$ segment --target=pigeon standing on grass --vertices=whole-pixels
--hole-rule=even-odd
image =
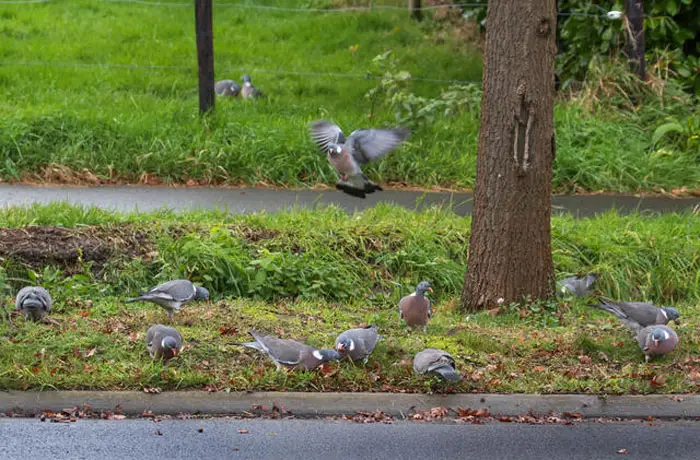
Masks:
[[[584,276],[578,276],[565,278],[558,282],[560,290],[557,294],[564,295],[568,293],[571,293],[578,297],[585,297],[592,294],[591,288],[595,282],[599,279],[600,275],[596,273],[589,273]]]
[[[145,301],[154,303],[162,307],[168,312],[169,318],[172,322],[174,312],[180,309],[183,304],[193,300],[209,300],[209,291],[202,286],[196,286],[188,280],[172,280],[155,287],[136,298],[125,300],[126,304],[138,301]]]
[[[347,138],[338,125],[325,120],[311,122],[309,134],[322,151],[327,154],[328,160],[340,175],[340,179],[335,186],[340,190],[355,197],[365,198],[367,194],[383,190],[380,186],[370,181],[363,173],[360,166],[382,157],[400,146],[409,136],[410,132],[407,128],[379,129],[359,129],[352,132]]]
[[[222,80],[215,83],[215,91],[217,95],[229,97],[236,97],[241,92],[241,88],[235,81],[231,80]]]
[[[436,373],[442,376],[445,380],[452,381],[456,381],[461,379],[461,375],[456,372],[455,361],[448,353],[442,350],[432,348],[428,348],[416,354],[413,363],[414,372],[418,374],[425,374]]]
[[[242,77],[243,85],[240,91],[240,94],[243,99],[256,98],[261,97],[262,93],[256,88],[252,84],[250,75],[243,75]]]
[[[369,356],[375,348],[376,344],[380,337],[377,332],[377,325],[372,325],[367,327],[350,329],[342,333],[337,337],[335,347],[342,357],[347,356],[353,361],[363,360],[366,364]]]
[[[406,325],[414,327],[421,326],[425,330],[429,321],[432,316],[432,308],[430,300],[424,295],[428,291],[432,293],[433,289],[427,281],[421,281],[418,285],[413,293],[402,298],[399,302],[399,310],[400,318],[406,322]]]
[[[599,297],[600,304],[592,304],[590,305],[610,313],[617,317],[621,322],[635,333],[638,333],[640,329],[654,325],[667,325],[671,320],[680,325],[680,314],[674,307],[666,307],[660,308],[655,306],[649,302],[618,302],[601,297]]]
[[[43,320],[51,309],[52,301],[51,297],[48,291],[42,287],[36,286],[29,286],[21,289],[16,296],[16,309],[22,313],[26,317],[36,321]]]
[[[183,348],[183,340],[181,335],[175,328],[157,324],[150,327],[146,334],[146,340],[147,348],[152,359],[161,359],[166,362],[179,354]]]
[[[251,331],[250,334],[255,340],[254,342],[240,343],[236,344],[255,349],[264,353],[275,363],[278,371],[282,369],[283,366],[290,369],[313,370],[323,363],[333,360],[337,360],[341,358],[336,350],[328,349],[319,349],[293,340],[261,335],[255,331]]]
[[[677,347],[679,340],[676,332],[670,327],[663,325],[655,325],[646,327],[640,330],[637,337],[639,345],[645,356],[645,362],[649,361],[651,357],[663,355],[672,351]]]

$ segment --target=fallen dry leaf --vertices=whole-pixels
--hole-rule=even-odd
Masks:
[[[248,434],[249,432],[248,430],[244,429],[241,429],[237,430],[237,433],[240,434]]]
[[[666,381],[666,378],[662,376],[658,375],[654,375],[651,380],[650,383],[653,387],[663,387]]]
[[[578,359],[581,364],[591,364],[592,362],[592,358],[586,355],[582,355],[584,354],[578,356]]]
[[[541,366],[536,366],[533,368],[532,369],[533,372],[542,372],[546,370],[546,368],[545,367],[540,365]]]
[[[626,449],[620,449],[616,451],[617,454],[621,454],[626,455],[624,454],[629,454],[629,451]]]
[[[564,417],[572,418],[577,419],[583,419],[584,417],[581,413],[577,413],[563,412]]]

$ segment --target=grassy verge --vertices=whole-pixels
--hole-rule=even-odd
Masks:
[[[429,391],[439,387],[433,380],[413,377],[410,366],[413,354],[428,345],[443,348],[454,354],[467,379],[451,389],[461,391],[524,392],[692,392],[700,383],[700,323],[700,221],[692,214],[657,217],[607,215],[583,221],[561,216],[553,219],[555,264],[559,275],[588,270],[601,271],[600,292],[613,297],[648,299],[677,306],[683,316],[680,350],[646,366],[632,336],[608,316],[579,303],[509,305],[498,315],[486,312],[466,317],[457,313],[456,299],[463,274],[469,220],[437,209],[415,213],[384,205],[352,216],[335,209],[231,217],[218,213],[120,215],[97,210],[59,205],[0,212],[0,281],[9,295],[24,283],[40,282],[54,294],[56,326],[5,318],[0,326],[0,388],[70,388],[117,389],[153,387],[164,389],[206,388],[222,390],[275,389],[314,391]],[[253,328],[329,347],[339,332],[364,323],[377,323],[384,337],[367,366],[340,363],[316,372],[276,373],[272,364],[252,352],[235,346]],[[168,366],[150,362],[142,339],[149,324],[165,321],[166,314],[155,306],[122,303],[123,297],[173,276],[187,276],[208,286],[214,294],[212,305],[189,305],[174,320],[189,345],[181,357]],[[421,279],[429,279],[437,289],[436,314],[426,334],[406,330],[398,321],[395,303]]]
[[[481,80],[481,55],[461,38],[442,31],[431,13],[421,25],[411,21],[405,11],[384,10],[361,13],[296,13],[215,7],[216,77],[238,79],[245,70],[270,97],[254,103],[220,100],[215,114],[201,121],[197,116],[196,67],[192,9],[76,0],[34,5],[2,5],[1,61],[77,63],[86,67],[65,66],[1,65],[0,79],[0,180],[10,181],[187,183],[304,185],[332,184],[336,177],[323,155],[317,152],[305,132],[309,120],[330,117],[346,129],[394,123],[394,113],[383,98],[375,103],[364,96],[379,80],[293,74],[302,73],[381,75],[372,63],[373,58],[391,48],[398,70],[406,70],[417,78]],[[654,100],[640,110],[628,111],[611,104],[591,110],[581,100],[561,101],[556,108],[557,150],[554,184],[556,191],[650,191],[659,189],[700,188],[700,164],[696,145],[654,145],[651,132],[669,116],[683,117],[696,107],[687,101]],[[479,109],[468,100],[467,108],[447,117],[441,113],[415,129],[409,145],[367,169],[373,179],[386,184],[472,188],[474,183]],[[414,80],[408,90],[419,97],[438,98],[447,85]],[[129,65],[134,63],[161,67],[153,68],[93,67],[97,64]],[[298,7],[298,2],[272,0],[269,6]]]

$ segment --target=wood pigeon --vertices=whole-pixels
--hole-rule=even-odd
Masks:
[[[637,338],[639,345],[645,356],[645,362],[649,361],[651,357],[663,355],[672,351],[677,347],[679,340],[676,332],[670,327],[663,325],[654,325],[643,328],[639,332]]]
[[[241,87],[233,80],[222,80],[215,83],[215,91],[217,95],[229,97],[237,97],[241,90]]]
[[[250,331],[250,335],[256,340],[254,342],[238,343],[239,345],[258,350],[266,354],[275,364],[279,372],[283,366],[290,369],[312,370],[326,362],[340,359],[340,355],[336,350],[330,349],[320,349],[288,339],[283,339],[271,336],[264,336],[255,331]]]
[[[588,273],[587,275],[564,278],[558,282],[559,288],[558,294],[562,296],[568,293],[572,293],[577,297],[584,297],[591,295],[592,291],[590,289],[595,282],[599,279],[600,275],[596,273]]]
[[[256,98],[261,97],[262,93],[256,88],[252,84],[250,76],[246,74],[242,76],[243,85],[240,91],[240,94],[243,99]]]
[[[365,198],[366,194],[383,190],[380,186],[370,181],[363,173],[359,166],[380,158],[397,148],[408,138],[410,132],[407,128],[359,129],[352,132],[347,138],[339,126],[326,120],[320,120],[310,123],[310,135],[322,152],[327,153],[328,160],[340,175],[340,179],[335,186],[340,190],[355,197]]]
[[[42,320],[51,309],[52,301],[51,297],[48,291],[42,287],[36,286],[28,286],[21,289],[16,296],[16,309],[22,313],[26,317],[36,321]]]
[[[425,292],[430,291],[432,294],[433,290],[428,281],[421,281],[418,285],[413,293],[402,298],[399,302],[399,312],[400,318],[404,320],[407,326],[415,327],[420,325],[425,330],[429,321],[432,316],[432,308],[430,300],[425,296]]]
[[[680,325],[680,314],[674,307],[666,307],[660,308],[655,306],[650,302],[618,302],[601,297],[597,297],[601,304],[590,304],[590,305],[613,314],[626,326],[636,334],[639,330],[648,326],[657,325],[665,325],[673,321]]]
[[[445,351],[433,348],[428,348],[416,354],[413,363],[414,372],[418,374],[426,374],[437,373],[446,380],[451,381],[456,381],[461,379],[461,375],[456,372],[455,363],[454,359]]]
[[[166,362],[179,354],[183,348],[183,340],[181,334],[174,328],[159,324],[150,327],[146,334],[146,339],[147,348],[152,359],[161,359]]]
[[[140,301],[145,301],[154,303],[162,307],[168,312],[169,318],[172,322],[173,316],[175,311],[180,309],[183,304],[193,300],[209,300],[209,291],[202,286],[196,286],[188,280],[181,279],[179,280],[172,280],[155,287],[133,299],[128,299],[124,302],[129,303]]]
[[[364,360],[365,364],[369,356],[375,348],[376,344],[380,337],[377,332],[377,325],[372,325],[364,328],[358,328],[350,329],[342,333],[336,338],[335,347],[342,357],[347,356],[353,361]]]

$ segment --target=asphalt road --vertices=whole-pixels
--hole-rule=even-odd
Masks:
[[[57,423],[41,422],[37,419],[18,419],[2,418],[0,422],[0,459],[141,459],[275,459],[294,460],[443,459],[472,458],[481,460],[528,459],[538,460],[549,459],[584,460],[613,458],[646,459],[698,459],[700,447],[700,422],[664,422],[582,423],[570,426],[499,423],[479,425],[406,422],[363,424],[345,421],[291,420],[243,420],[221,419],[195,420],[165,420],[157,423],[142,419],[114,421],[80,420],[75,423]],[[628,455],[616,454],[619,449],[627,449]],[[248,430],[244,435],[237,430]]]
[[[466,193],[401,191],[389,190],[372,194],[365,199],[356,198],[335,190],[292,190],[212,188],[142,187],[137,186],[101,187],[49,187],[0,185],[0,207],[24,205],[61,201],[121,211],[151,211],[166,207],[178,211],[202,208],[227,210],[232,213],[247,213],[261,211],[272,212],[286,208],[336,205],[350,212],[374,206],[379,203],[393,203],[412,209],[439,204],[453,209],[459,215],[471,214],[472,205],[471,194]],[[700,198],[643,197],[625,196],[592,195],[588,196],[553,196],[553,209],[555,213],[568,212],[578,217],[587,217],[615,207],[623,213],[635,210],[646,212],[669,212],[687,209],[700,208]]]

